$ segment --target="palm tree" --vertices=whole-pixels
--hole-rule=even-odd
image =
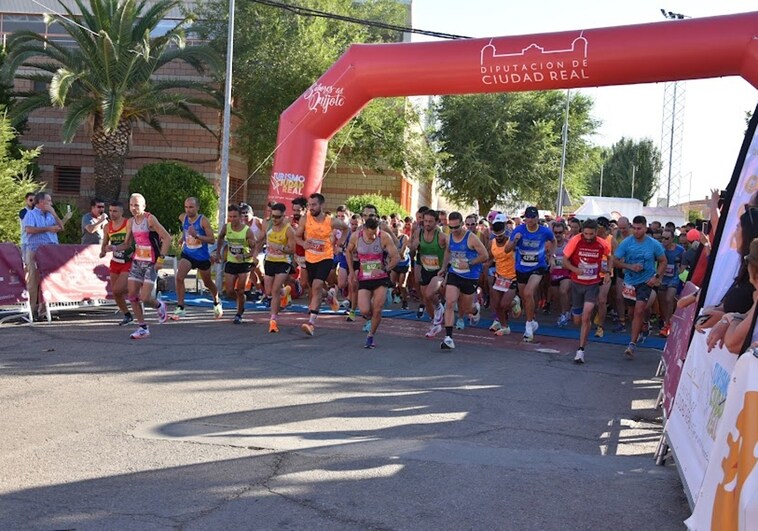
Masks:
[[[85,122],[89,124],[94,158],[95,194],[105,199],[114,200],[119,196],[125,160],[129,153],[132,130],[140,121],[162,134],[160,116],[176,116],[195,123],[210,131],[192,110],[193,104],[219,108],[222,101],[215,87],[207,83],[178,79],[154,79],[153,74],[172,61],[183,61],[201,74],[218,71],[222,60],[210,46],[186,46],[185,29],[193,20],[193,15],[186,15],[164,34],[152,36],[159,23],[183,3],[179,0],[89,0],[89,10],[81,0],[75,0],[82,15],[77,15],[59,0],[64,16],[50,15],[47,23],[59,23],[75,42],[75,47],[65,46],[37,33],[25,30],[14,33],[7,41],[8,56],[2,70],[5,76],[46,83],[50,91],[18,93],[22,98],[12,108],[13,118],[19,120],[38,108],[53,106],[65,109],[65,118],[61,130],[63,142],[71,142],[77,131]],[[19,67],[26,67],[26,72],[18,72]]]

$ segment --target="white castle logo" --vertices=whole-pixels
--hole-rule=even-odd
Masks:
[[[570,47],[558,49],[547,49],[535,43],[529,45],[518,52],[508,53],[498,53],[492,39],[481,49],[480,62],[480,71],[482,82],[487,85],[500,85],[530,83],[537,83],[545,81],[564,81],[590,79],[587,72],[588,62],[588,40],[581,34],[571,42]]]

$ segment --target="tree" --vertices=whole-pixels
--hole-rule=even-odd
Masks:
[[[624,137],[613,145],[608,152],[604,165],[603,178],[603,196],[612,197],[635,197],[647,205],[658,188],[658,176],[662,168],[661,155],[651,138],[638,141]],[[600,171],[598,167],[598,172],[593,172],[589,181],[589,187],[593,195],[599,190]]]
[[[65,143],[72,141],[78,129],[87,121],[91,127],[90,138],[94,154],[95,195],[107,200],[116,200],[120,193],[124,162],[130,150],[130,137],[136,124],[142,123],[162,133],[161,116],[176,116],[209,129],[192,110],[191,104],[219,107],[220,101],[216,89],[206,83],[176,79],[155,79],[152,75],[173,61],[184,62],[203,75],[207,68],[217,69],[220,64],[218,54],[209,46],[185,46],[185,28],[194,18],[190,14],[163,34],[156,29],[170,11],[183,5],[180,0],[159,0],[149,4],[132,0],[90,0],[89,10],[81,0],[75,0],[82,16],[76,15],[59,0],[64,16],[52,15],[50,20],[60,25],[77,46],[69,47],[31,31],[16,31],[8,40],[8,56],[3,71],[6,77],[31,80],[48,84],[49,92],[29,92],[18,95],[26,97],[12,108],[15,119],[23,118],[36,109],[51,106],[65,108],[66,114],[60,130]],[[21,67],[31,68],[31,73],[18,73]]]
[[[5,113],[4,107],[0,106],[0,242],[7,242],[20,243],[20,227],[18,213],[24,204],[25,193],[40,191],[45,185],[33,180],[28,172],[31,163],[39,154],[39,149],[31,150],[20,150],[18,158],[11,155],[11,149],[16,133]]]
[[[346,200],[345,204],[352,213],[360,213],[366,204],[371,204],[377,207],[379,215],[388,215],[395,213],[404,218],[408,213],[402,206],[389,196],[384,196],[379,193],[374,194],[366,194],[350,197]]]
[[[184,165],[173,162],[161,162],[143,166],[135,175],[129,183],[129,193],[141,193],[145,198],[148,211],[154,214],[161,222],[167,231],[175,235],[181,233],[181,228],[177,217],[184,212],[183,207],[186,197],[196,197],[199,201],[200,212],[207,216],[212,225],[216,226],[218,215],[218,196],[214,188],[202,174]]]
[[[292,11],[252,2],[237,2],[235,19],[233,92],[235,97],[235,110],[242,119],[237,138],[238,149],[246,156],[251,167],[271,167],[281,113],[296,100],[354,43],[398,42],[402,36],[397,32],[323,18],[295,15]],[[336,134],[329,146],[327,167],[337,159],[342,163],[366,166],[379,171],[389,168],[431,178],[433,174],[433,154],[426,143],[409,140],[408,135],[419,137],[418,116],[402,97],[373,100],[349,125]],[[314,0],[307,3],[309,8],[337,14],[396,24],[405,24],[407,15],[407,7],[394,0],[369,0],[361,2],[350,0]],[[202,21],[195,30],[222,53],[227,45],[228,4],[226,0],[212,0],[203,6],[199,14]]]
[[[480,215],[486,215],[494,205],[510,205],[527,202],[552,209],[557,201],[566,93],[557,91],[506,93],[441,97],[434,110],[437,127],[434,137],[442,158],[438,177],[442,193],[453,201],[462,204],[477,203]],[[570,98],[569,132],[564,183],[569,193],[580,194],[584,192],[584,178],[599,161],[598,153],[588,141],[599,125],[590,116],[592,100],[578,93]]]

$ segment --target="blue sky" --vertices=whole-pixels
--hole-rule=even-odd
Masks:
[[[697,18],[758,10],[758,4],[743,0],[714,0],[612,2],[596,0],[576,0],[572,1],[544,0],[517,2],[498,0],[413,0],[413,25],[418,28],[476,37],[483,37],[541,33],[656,22],[664,20],[660,8]],[[687,81],[685,87],[683,154],[680,201],[705,198],[712,186],[725,187],[731,176],[745,130],[745,111],[753,111],[758,101],[758,91],[740,77]],[[594,141],[600,145],[610,145],[624,136],[637,139],[651,138],[658,146],[660,142],[663,106],[663,83],[581,89],[595,100],[594,116],[604,123]],[[434,40],[423,36],[414,36],[414,40]]]

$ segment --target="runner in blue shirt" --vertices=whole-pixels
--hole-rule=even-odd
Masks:
[[[552,254],[552,249],[555,239],[551,230],[539,224],[537,207],[531,206],[526,208],[525,215],[525,223],[515,227],[505,248],[505,252],[509,252],[515,249],[516,269],[519,290],[527,320],[523,340],[531,343],[539,325],[534,318],[535,312],[535,295],[539,289],[543,276],[549,273],[549,258]]]
[[[648,320],[651,306],[655,300],[654,288],[660,285],[667,263],[663,246],[653,238],[647,235],[647,222],[645,216],[636,216],[632,222],[632,237],[623,240],[616,249],[615,256],[618,260],[613,264],[625,270],[623,292],[625,300],[634,301],[634,312],[630,342],[624,353],[628,359],[633,359],[637,343],[649,329]]]

